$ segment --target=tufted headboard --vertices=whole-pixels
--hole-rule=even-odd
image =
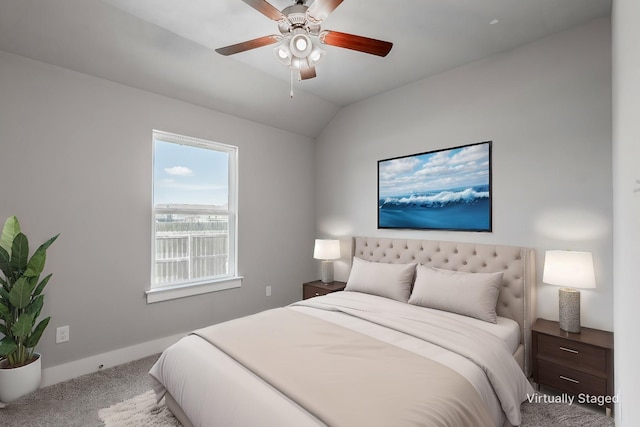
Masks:
[[[496,309],[497,315],[515,320],[520,326],[521,344],[514,356],[527,376],[531,373],[531,326],[536,317],[535,296],[535,251],[529,248],[511,246],[424,240],[359,237],[354,237],[353,248],[353,255],[364,260],[389,263],[404,263],[417,262],[424,265],[439,268],[469,272],[503,272],[503,280],[498,299]]]

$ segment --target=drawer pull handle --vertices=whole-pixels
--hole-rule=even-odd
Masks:
[[[571,378],[566,377],[561,375],[560,378],[567,381],[577,384],[579,384],[579,381]]]
[[[576,350],[571,349],[564,347],[559,347],[561,351],[562,349],[563,351],[572,353],[576,354],[580,353]]]

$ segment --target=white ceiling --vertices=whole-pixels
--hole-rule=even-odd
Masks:
[[[289,99],[290,72],[273,58],[272,47],[264,47],[227,57],[215,53],[213,49],[270,34],[278,34],[277,24],[240,0],[0,0],[0,49],[35,59],[157,93],[286,130],[313,137],[317,136],[341,107],[495,53],[502,52],[611,13],[611,0],[346,0],[321,24],[323,28],[390,41],[395,45],[386,59],[329,45],[326,56],[317,66],[317,78],[294,83],[295,98]],[[270,0],[271,4],[280,9],[293,4],[293,0]]]

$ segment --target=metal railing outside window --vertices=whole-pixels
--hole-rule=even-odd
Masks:
[[[228,217],[220,215],[196,215],[162,214],[156,214],[154,287],[225,277],[229,275],[229,244]]]

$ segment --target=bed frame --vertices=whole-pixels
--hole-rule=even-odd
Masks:
[[[364,237],[353,237],[352,255],[368,261],[391,263],[405,263],[416,262],[432,267],[469,272],[503,272],[503,280],[496,307],[497,315],[515,320],[520,326],[520,345],[513,355],[528,378],[531,373],[531,326],[536,317],[535,296],[535,254],[533,249],[521,247],[457,242],[405,239],[399,239]],[[168,392],[165,396],[166,405],[185,427],[194,426],[172,396]]]
[[[515,320],[520,326],[520,345],[513,355],[528,378],[532,371],[531,355],[531,327],[536,318],[535,275],[535,253],[533,249],[523,247],[456,242],[424,240],[359,237],[353,237],[353,255],[364,260],[388,263],[407,263],[414,262],[433,267],[468,272],[503,272],[503,280],[497,302],[496,311],[498,315]]]

